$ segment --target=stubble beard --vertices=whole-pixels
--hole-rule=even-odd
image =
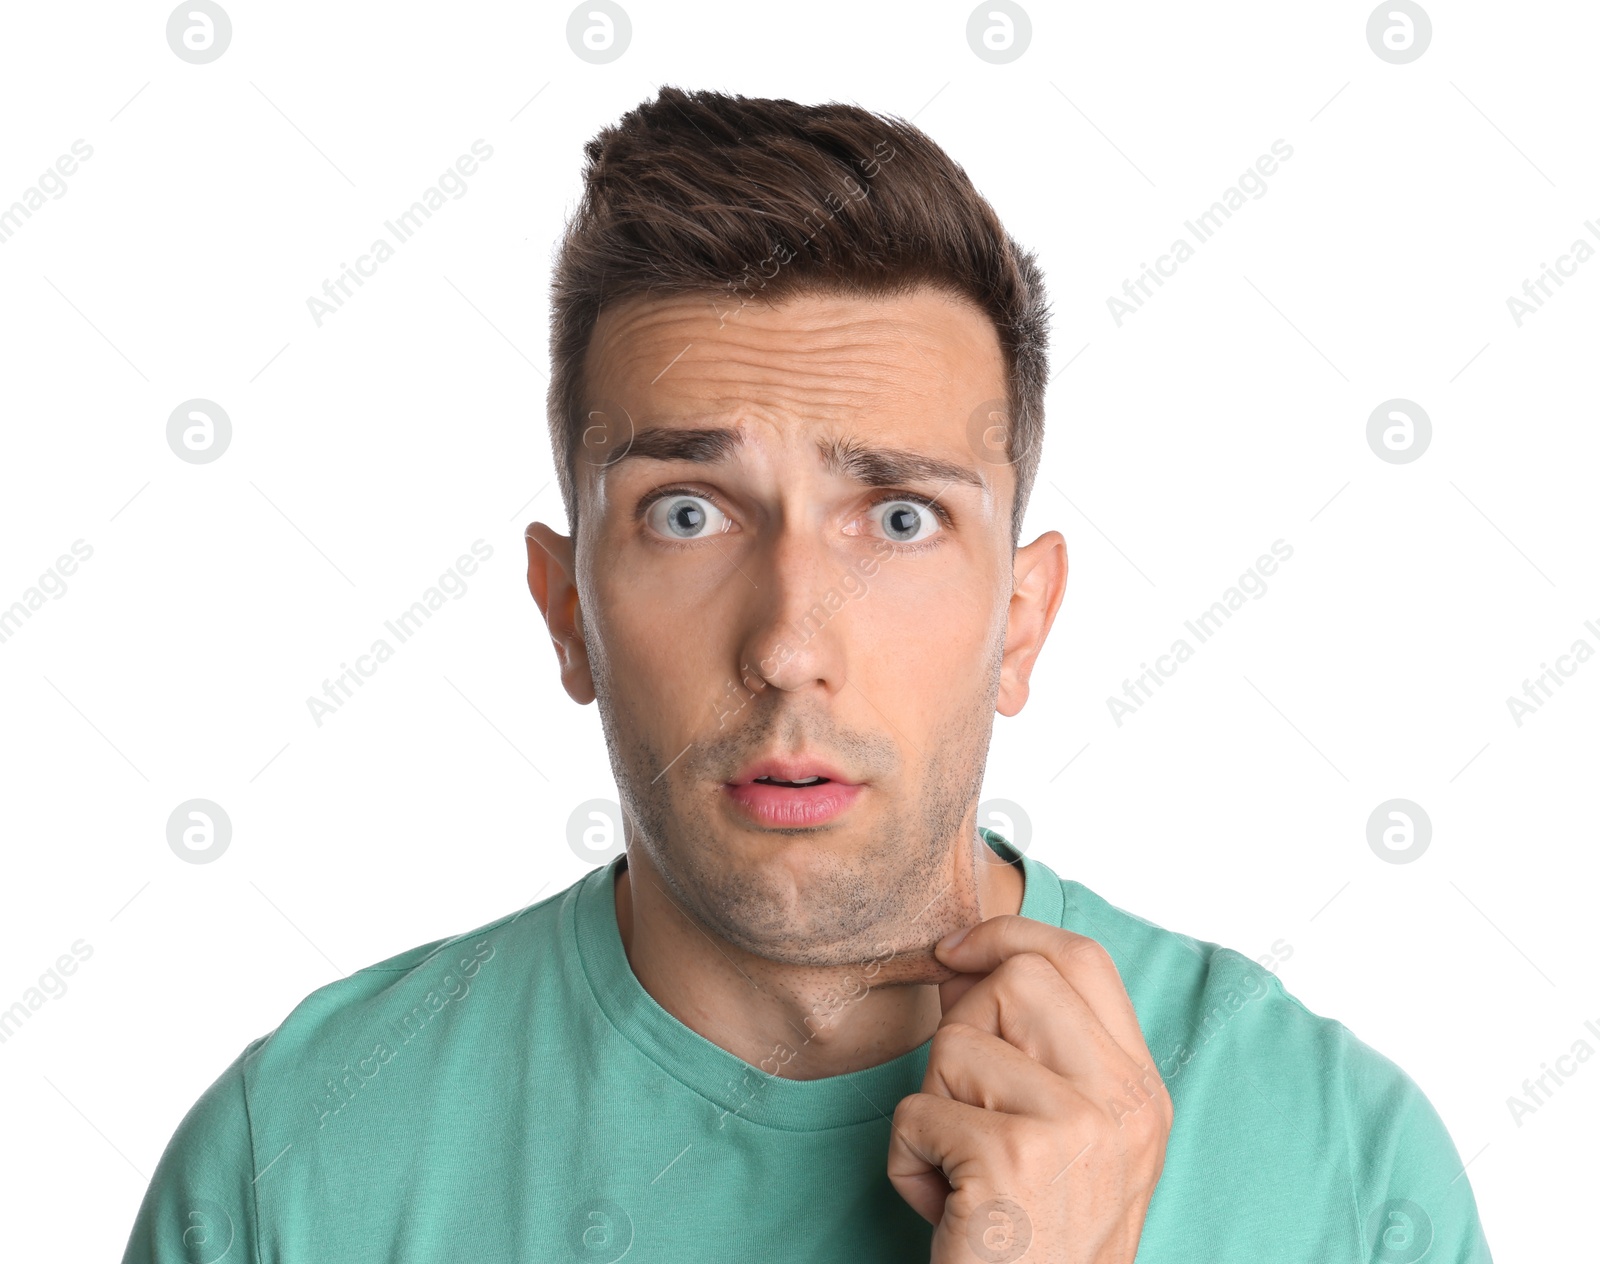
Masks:
[[[892,739],[842,728],[825,713],[795,710],[776,690],[764,689],[748,701],[735,724],[719,727],[681,753],[658,751],[622,707],[603,655],[591,653],[592,673],[602,726],[624,808],[630,854],[646,856],[676,907],[706,933],[758,958],[790,966],[861,967],[871,986],[941,982],[953,973],[933,957],[932,946],[947,932],[979,921],[977,833],[967,822],[982,785],[999,681],[998,649],[983,694],[952,714],[923,746],[902,751]],[[733,865],[735,850],[722,841],[738,828],[722,803],[722,779],[753,754],[773,747],[818,749],[870,783],[866,801],[851,810],[872,822],[834,831],[766,831],[774,851],[815,836],[802,872],[782,862]]]

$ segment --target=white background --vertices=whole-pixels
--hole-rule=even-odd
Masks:
[[[968,48],[964,4],[629,4],[632,45],[612,64],[588,65],[567,46],[567,6],[229,3],[233,42],[214,63],[189,65],[168,48],[164,4],[8,5],[0,43],[0,208],[83,138],[94,154],[0,249],[0,608],[20,598],[77,538],[94,554],[0,649],[5,836],[0,1009],[81,938],[94,954],[0,1049],[7,1258],[118,1258],[151,1169],[184,1110],[241,1049],[321,984],[415,944],[467,930],[579,879],[565,821],[582,800],[615,797],[595,710],[570,703],[523,576],[522,527],[535,517],[565,529],[544,426],[548,260],[578,191],[582,143],[663,84],[862,105],[913,119],[961,163],[1019,241],[1039,251],[1055,311],[1046,447],[1024,534],[1065,532],[1072,578],[1026,712],[998,723],[984,792],[1025,806],[1039,859],[1154,922],[1277,961],[1288,990],[1401,1063],[1447,1120],[1500,1258],[1565,1258],[1590,1229],[1600,1058],[1517,1126],[1506,1099],[1600,1022],[1595,905],[1597,659],[1518,726],[1505,701],[1581,637],[1599,650],[1593,381],[1600,261],[1590,261],[1518,328],[1505,302],[1599,218],[1592,6],[1432,5],[1433,43],[1411,64],[1388,64],[1367,46],[1368,5],[1032,6],[1032,45],[1012,64],[988,65]],[[1106,703],[1278,538],[1295,550],[1269,586],[1119,727]],[[454,599],[319,728],[305,704],[478,538],[494,555]],[[481,137],[495,152],[452,200],[320,329],[305,303]],[[1106,304],[1281,137],[1294,157],[1120,329]],[[227,409],[234,437],[214,464],[181,462],[165,442],[168,413],[196,396]],[[233,841],[214,864],[184,864],[166,844],[168,814],[196,796],[226,808]],[[1365,439],[1369,412],[1402,396],[1432,417],[1432,444],[1408,465],[1380,461]],[[1414,863],[1386,863],[1367,844],[1368,815],[1396,796],[1426,809],[1433,841]]]

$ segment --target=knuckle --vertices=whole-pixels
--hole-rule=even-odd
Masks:
[[[1147,1144],[1162,1134],[1164,1129],[1159,1111],[1155,1109],[1144,1108],[1135,1110],[1119,1120],[1119,1126],[1132,1135],[1135,1145],[1140,1146]]]
[[[1148,1108],[1138,1111],[1126,1121],[1135,1147],[1148,1153],[1164,1150],[1170,1131],[1171,1123],[1170,1106],[1163,1096],[1152,1102]]]
[[[930,1047],[930,1060],[936,1057],[947,1058],[970,1043],[979,1030],[973,1026],[958,1019],[944,1024],[935,1031]]]
[[[896,1128],[903,1128],[913,1123],[924,1108],[925,1094],[919,1092],[906,1095],[897,1103],[891,1120]]]
[[[1058,1167],[1061,1147],[1060,1138],[1055,1129],[1041,1125],[1030,1119],[1011,1117],[1012,1122],[1003,1130],[1001,1147],[1005,1163],[1011,1172],[1038,1173],[1048,1168]]]
[[[958,1019],[952,1019],[941,1024],[936,1030],[933,1037],[935,1044],[944,1044],[961,1040],[974,1029],[970,1024]]]
[[[1072,1126],[1079,1120],[1087,1105],[1087,1100],[1082,1093],[1064,1079],[1058,1077],[1046,1087],[1046,1095],[1050,1103],[1050,1115],[1058,1126]]]
[[[1070,965],[1093,971],[1115,971],[1115,964],[1108,950],[1096,940],[1080,936],[1067,947],[1065,954]]]

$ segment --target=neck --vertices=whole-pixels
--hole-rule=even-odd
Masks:
[[[618,930],[630,964],[641,985],[664,1010],[712,1043],[785,1079],[818,1079],[876,1066],[912,1050],[932,1036],[942,1016],[937,984],[953,974],[933,961],[926,982],[908,982],[875,970],[872,962],[838,967],[795,966],[747,953],[692,922],[671,897],[641,848],[633,848],[616,875],[614,891]],[[976,883],[981,918],[1020,912],[1024,883],[1020,864],[995,863],[994,851],[975,834],[971,848],[952,848],[951,869],[965,871]]]

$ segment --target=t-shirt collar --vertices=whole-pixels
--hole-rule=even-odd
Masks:
[[[616,921],[614,883],[626,859],[621,855],[588,875],[579,885],[573,921],[577,962],[597,1006],[616,1031],[662,1071],[707,1100],[708,1126],[715,1131],[741,1122],[794,1131],[821,1130],[889,1119],[901,1097],[920,1090],[932,1039],[876,1067],[814,1080],[785,1079],[755,1066],[716,1045],[663,1009],[638,981],[627,958]],[[1025,884],[1021,915],[1060,926],[1064,899],[1060,880],[1044,864],[1021,853],[1002,836],[980,826],[980,833],[999,856],[1022,865]]]

